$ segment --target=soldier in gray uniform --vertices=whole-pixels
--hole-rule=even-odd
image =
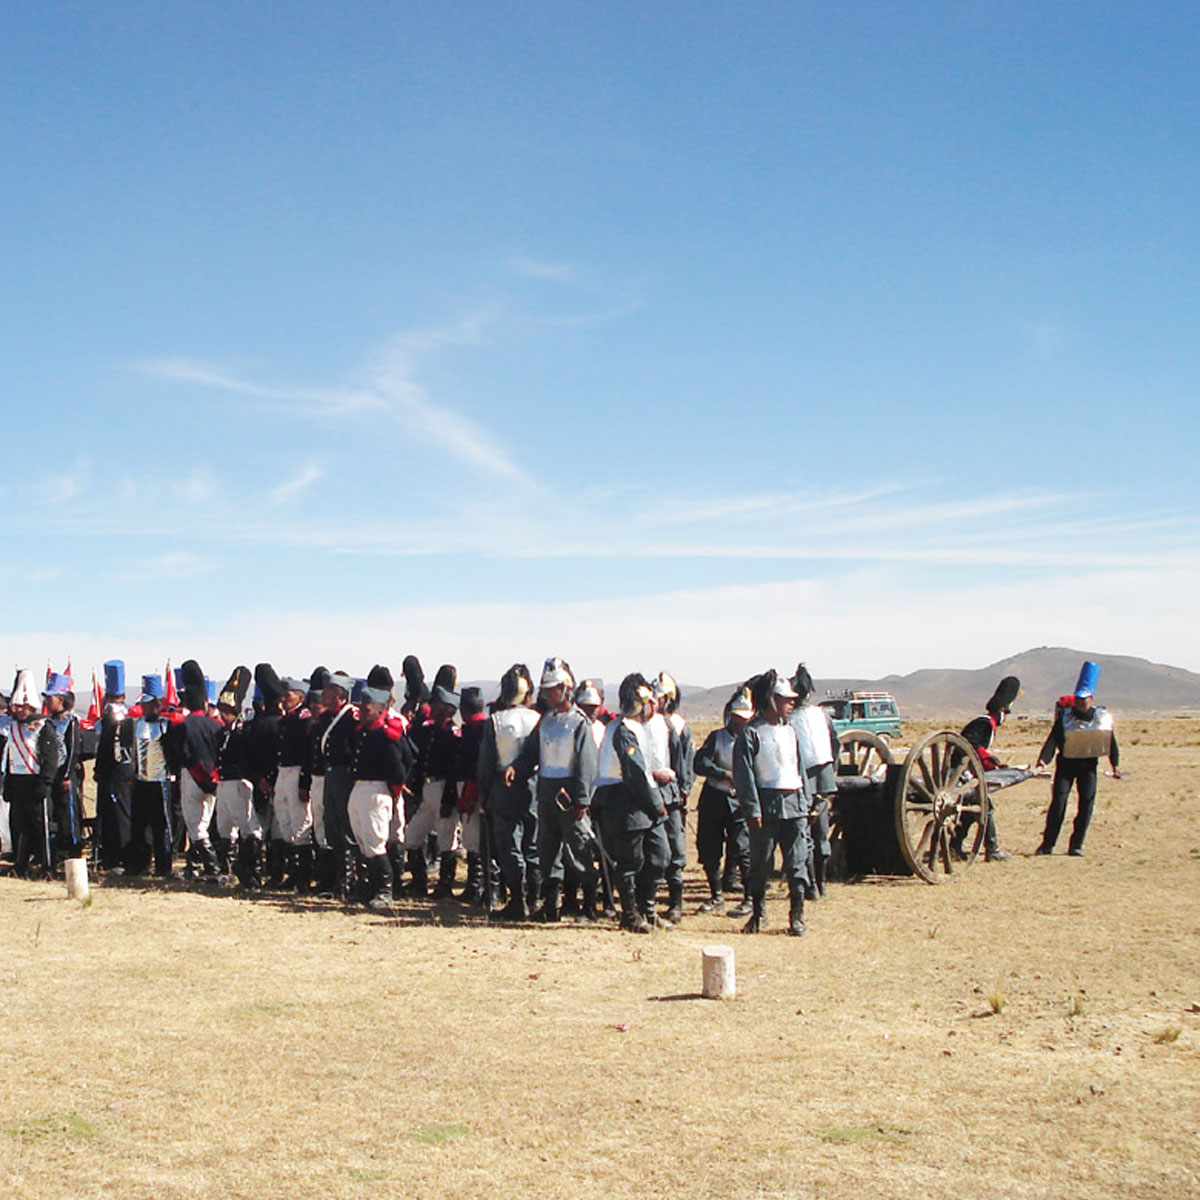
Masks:
[[[523,664],[513,664],[501,679],[500,695],[484,727],[476,774],[477,792],[488,816],[495,858],[508,894],[507,904],[493,915],[499,921],[523,921],[536,901],[540,884],[540,874],[532,864],[527,864],[523,848],[536,832],[536,819],[529,779],[507,781],[507,769],[513,766],[538,723],[538,714],[531,706],[533,687],[529,669]]]
[[[670,854],[665,875],[668,908],[664,918],[674,925],[682,919],[683,889],[683,873],[686,866],[686,804],[694,780],[693,759],[694,755],[691,731],[686,721],[678,711],[679,691],[675,680],[667,672],[661,672],[652,685],[659,717],[667,730],[666,765],[673,777],[660,788],[667,812],[667,835]]]
[[[600,749],[596,786],[596,805],[604,830],[605,841],[615,860],[616,884],[621,906],[621,929],[646,934],[657,920],[654,910],[655,895],[670,855],[667,833],[667,811],[658,780],[651,765],[651,746],[647,724],[655,715],[654,693],[641,673],[626,676],[619,689],[621,717],[608,723]]]
[[[804,917],[804,889],[808,881],[807,864],[809,849],[808,810],[800,748],[795,728],[788,721],[798,695],[785,675],[772,669],[750,683],[756,715],[740,732],[735,742],[733,774],[739,807],[745,816],[750,838],[750,889],[752,913],[742,932],[758,933],[766,923],[765,900],[768,871],[776,846],[780,847],[790,900],[788,933],[796,937],[806,932]]]
[[[587,715],[573,703],[574,679],[568,665],[560,658],[547,659],[539,684],[547,705],[535,731],[526,742],[516,762],[505,771],[505,782],[508,786],[537,772],[538,857],[542,876],[543,898],[542,919],[551,923],[559,920],[559,902],[564,875],[564,857],[583,883],[584,909],[593,913],[599,883],[594,853],[595,839],[588,810],[596,767],[596,747]]]
[[[748,891],[749,841],[746,825],[737,803],[733,779],[733,748],[737,733],[755,715],[748,691],[739,689],[725,706],[725,725],[712,731],[694,758],[695,773],[704,779],[697,807],[697,853],[708,881],[710,896],[700,906],[701,913],[720,912],[724,907],[724,886],[721,874],[722,855],[728,843],[730,857],[735,861],[743,892],[743,902],[728,915],[735,917],[748,917],[752,910]]]
[[[828,863],[831,853],[830,828],[830,800],[836,793],[836,765],[840,744],[830,716],[826,709],[812,702],[814,683],[805,663],[799,663],[791,682],[798,699],[789,720],[796,730],[801,752],[801,761],[810,808],[809,815],[810,849],[805,899],[813,900],[825,895]]]

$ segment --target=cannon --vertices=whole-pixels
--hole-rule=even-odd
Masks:
[[[992,793],[1030,778],[1034,773],[1021,767],[985,771],[977,750],[962,736],[950,731],[936,731],[918,739],[902,762],[896,762],[888,744],[867,730],[851,729],[842,734],[837,771],[837,792],[831,802],[831,835],[834,869],[847,878],[870,874],[915,875],[931,884],[955,879],[971,866],[982,849]]]

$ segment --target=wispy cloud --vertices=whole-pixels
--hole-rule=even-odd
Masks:
[[[516,274],[524,278],[545,281],[567,283],[576,281],[579,273],[575,265],[568,262],[547,260],[524,254],[518,253],[510,257],[511,268]]]
[[[322,478],[326,472],[314,466],[310,466],[303,469],[290,479],[270,490],[268,496],[272,504],[282,504],[293,499],[312,484]]]
[[[487,309],[452,325],[422,327],[396,334],[363,368],[360,380],[336,386],[287,385],[258,382],[232,369],[187,358],[167,358],[144,361],[134,366],[140,373],[157,379],[234,394],[254,402],[278,418],[340,424],[362,417],[387,420],[396,430],[491,477],[532,490],[536,486],[497,437],[473,419],[436,400],[419,375],[427,357],[455,347],[480,346],[496,315]]]

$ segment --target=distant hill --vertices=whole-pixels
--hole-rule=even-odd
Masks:
[[[907,675],[892,675],[877,679],[816,679],[818,695],[851,689],[889,691],[896,697],[902,714],[915,718],[965,718],[979,712],[1001,677],[1012,674],[1020,678],[1024,694],[1013,709],[1016,714],[1049,715],[1055,699],[1073,689],[1081,663],[1088,658],[1101,666],[1098,700],[1113,711],[1170,714],[1182,711],[1200,714],[1200,674],[1134,657],[1102,654],[1055,647],[1038,647],[976,670],[925,668]],[[710,689],[682,688],[686,714],[701,719],[718,718],[735,684]]]

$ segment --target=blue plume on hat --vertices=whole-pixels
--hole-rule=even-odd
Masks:
[[[1084,661],[1074,691],[1075,696],[1093,698],[1100,673],[1099,665],[1090,661]]]
[[[125,663],[121,660],[109,660],[103,664],[105,692],[109,695],[125,695]]]

